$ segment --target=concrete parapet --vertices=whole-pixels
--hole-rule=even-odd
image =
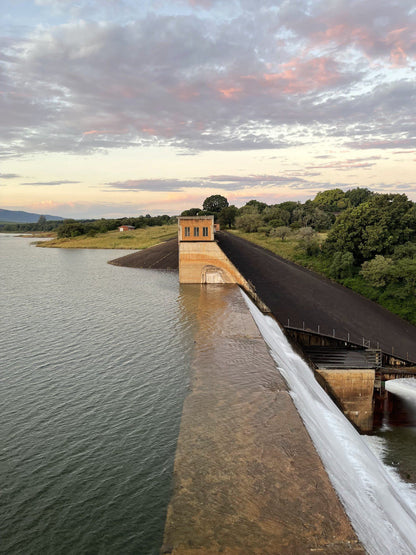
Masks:
[[[336,402],[346,416],[360,431],[364,432],[371,431],[373,427],[373,399],[375,379],[375,369],[318,369],[316,372],[318,380],[324,388]]]

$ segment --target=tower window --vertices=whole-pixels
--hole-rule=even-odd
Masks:
[[[184,227],[184,233],[185,237],[189,237],[190,235],[190,227]]]
[[[194,237],[199,237],[199,227],[194,227]]]
[[[208,237],[208,227],[203,227],[203,235],[204,237]]]

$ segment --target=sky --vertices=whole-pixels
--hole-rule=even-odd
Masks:
[[[254,198],[268,204],[313,198],[317,192],[337,187],[346,190],[358,186],[384,193],[403,193],[416,202],[416,6],[413,0],[125,0],[0,0],[0,208],[75,218],[106,218],[147,214],[175,214],[192,207],[201,207],[206,196],[221,194],[238,207]]]

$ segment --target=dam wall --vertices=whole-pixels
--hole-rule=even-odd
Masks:
[[[198,324],[191,378],[191,390],[184,403],[174,467],[174,487],[167,514],[162,553],[194,555],[225,553],[232,555],[263,555],[319,553],[333,555],[364,553],[293,402],[285,382],[278,370],[237,286],[224,284],[208,287],[204,285],[190,285],[198,294]]]
[[[216,242],[179,242],[179,282],[183,284],[239,284],[261,309],[261,310],[266,313],[271,311],[258,296],[254,287],[235,267]]]
[[[248,283],[238,270],[234,266],[219,247],[216,242],[183,242],[179,243],[179,283],[230,283],[242,285],[244,288],[248,287]]]

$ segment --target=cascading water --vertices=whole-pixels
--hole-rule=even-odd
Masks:
[[[396,379],[387,381],[385,385],[386,390],[408,400],[416,401],[416,379],[412,378],[403,378],[401,379]]]
[[[243,293],[244,298],[253,317],[271,352],[272,356],[289,387],[291,396],[301,416],[328,473],[330,479],[341,500],[355,530],[365,549],[372,555],[403,555],[416,554],[416,491],[407,484],[401,482],[397,475],[387,469],[316,381],[312,371],[304,361],[294,352],[277,323],[271,318],[261,313],[248,297]]]

